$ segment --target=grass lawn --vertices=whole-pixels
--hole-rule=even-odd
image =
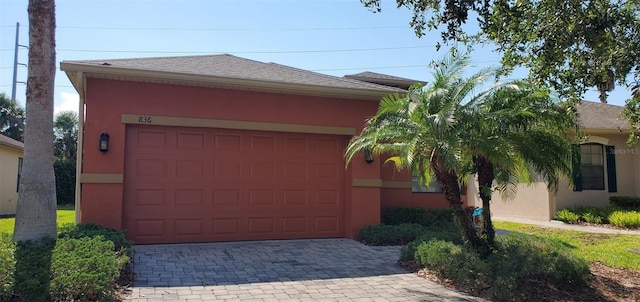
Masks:
[[[57,222],[58,226],[66,224],[75,222],[75,210],[73,205],[59,205],[57,208]],[[0,233],[8,233],[12,234],[14,229],[15,222],[15,218],[0,218]]]
[[[590,262],[600,262],[610,267],[640,270],[640,236],[635,235],[591,233],[551,228],[547,228],[510,222],[494,222],[494,228],[500,229],[548,238],[559,241],[572,248],[574,254]]]

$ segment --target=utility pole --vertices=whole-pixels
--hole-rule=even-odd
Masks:
[[[28,48],[27,46],[20,45],[19,42],[19,27],[20,25],[18,21],[16,24],[15,44],[14,53],[13,78],[12,87],[12,91],[11,100],[15,100],[16,96],[16,88],[17,82],[18,84],[17,77],[17,69],[18,65],[21,65],[26,66],[26,64],[18,63],[18,51],[19,47],[23,47]],[[23,82],[19,82],[20,83],[25,83]]]

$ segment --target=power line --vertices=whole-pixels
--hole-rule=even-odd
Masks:
[[[94,27],[72,26],[61,26],[57,28],[64,29],[97,30],[122,30],[129,31],[133,30],[146,31],[324,31],[347,30],[370,30],[393,29],[407,29],[407,26],[379,26],[357,27],[319,27],[297,28],[267,28],[263,27],[257,28],[253,28],[249,27],[245,28],[185,28],[163,27]]]
[[[371,48],[334,49],[320,50],[293,50],[271,51],[167,51],[145,50],[109,50],[87,49],[66,49],[60,48],[55,50],[61,52],[78,52],[101,53],[147,53],[170,54],[198,54],[221,53],[248,54],[279,54],[302,53],[319,53],[342,52],[376,51],[410,49],[435,48],[435,46],[406,46],[402,47],[393,47]]]
[[[140,31],[325,31],[348,30],[374,30],[397,29],[407,29],[407,26],[375,26],[353,27],[307,27],[279,28],[256,27],[236,28],[186,28],[164,27],[103,27],[81,26],[57,26],[58,29],[89,30],[104,30],[127,31],[137,30]],[[0,28],[9,28],[14,26],[0,26]]]

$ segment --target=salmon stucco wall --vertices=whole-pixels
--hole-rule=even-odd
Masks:
[[[391,207],[414,207],[437,208],[448,208],[449,204],[442,193],[432,193],[412,192],[412,174],[407,169],[397,170],[393,163],[384,163],[387,157],[383,157],[379,164],[380,166],[382,182],[381,197],[381,204],[382,208]],[[466,205],[466,195],[463,191],[462,200]]]
[[[17,200],[18,196],[17,187],[19,158],[23,156],[23,151],[13,148],[2,146],[0,146],[0,215],[14,215],[16,211]]]
[[[86,120],[84,130],[84,151],[82,174],[109,174],[124,175],[125,157],[126,125],[122,121],[122,114],[152,116],[162,116],[291,124],[355,128],[359,132],[366,118],[374,114],[377,109],[377,101],[358,100],[292,95],[183,86],[109,80],[89,78],[87,82],[86,103]],[[91,221],[122,229],[123,183],[82,183],[82,222]],[[362,187],[347,185],[347,217],[346,236],[352,237],[360,226],[379,223],[380,195],[380,188]],[[362,158],[355,158],[346,174],[348,184],[354,179],[380,179],[380,170],[374,165],[367,165]],[[98,140],[102,132],[108,133],[110,137],[109,151],[105,153],[98,151]]]

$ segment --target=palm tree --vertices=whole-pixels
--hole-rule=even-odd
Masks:
[[[54,121],[54,132],[55,136],[54,147],[54,155],[59,159],[63,159],[75,161],[77,153],[78,125],[78,114],[73,111],[64,111],[57,114]]]
[[[29,28],[29,51],[26,108],[27,116],[24,139],[24,160],[15,224],[14,241],[21,241],[36,240],[47,237],[56,238],[56,205],[55,182],[53,166],[54,161],[53,150],[53,107],[55,64],[55,5],[54,0],[30,0],[28,6]]]
[[[480,238],[475,230],[470,216],[464,208],[461,199],[460,183],[466,176],[464,166],[465,162],[462,151],[464,143],[462,131],[466,130],[464,124],[469,115],[465,112],[470,105],[499,86],[475,94],[475,90],[491,79],[495,72],[487,69],[481,71],[467,78],[463,78],[463,73],[468,65],[469,56],[452,53],[436,64],[432,73],[434,79],[425,87],[412,87],[407,95],[392,95],[382,98],[377,113],[367,121],[361,133],[350,141],[346,151],[347,164],[358,152],[369,149],[378,154],[389,154],[393,155],[389,160],[395,163],[398,168],[407,168],[417,175],[422,183],[427,184],[434,178],[442,188],[446,199],[454,211],[454,218],[462,233],[463,242],[475,250],[486,255],[489,247]]]
[[[570,131],[576,129],[574,110],[566,104],[554,103],[547,90],[525,83],[520,82],[502,86],[470,106],[466,112],[463,135],[463,152],[471,160],[473,168],[470,172],[477,174],[479,193],[483,206],[483,225],[480,236],[485,239],[489,246],[493,246],[495,235],[491,220],[490,205],[492,191],[497,190],[507,197],[514,197],[518,183],[529,183],[538,179],[544,180],[550,190],[557,191],[560,176],[571,176],[572,158],[572,142],[568,139]]]
[[[574,111],[553,102],[548,91],[520,82],[497,83],[476,94],[477,89],[496,76],[496,69],[485,69],[465,79],[461,76],[468,62],[468,55],[458,56],[453,53],[435,66],[433,82],[424,88],[414,86],[407,95],[395,95],[382,98],[377,114],[369,119],[360,135],[353,138],[346,150],[347,162],[359,151],[369,149],[377,153],[392,154],[391,160],[399,168],[409,168],[425,185],[435,178],[442,188],[446,199],[454,210],[455,219],[463,234],[463,241],[485,256],[494,242],[495,234],[491,221],[490,206],[492,192],[496,190],[505,195],[514,196],[518,183],[527,183],[542,178],[551,190],[557,190],[560,175],[571,175],[571,142],[567,137],[569,131],[574,129]],[[479,237],[474,228],[470,216],[464,209],[460,197],[460,184],[473,174],[477,175],[479,192],[483,205],[483,226]]]
[[[25,118],[24,109],[20,107],[20,106],[15,99],[9,99],[4,93],[0,93],[0,134],[4,135],[19,141],[23,141],[24,121]]]

